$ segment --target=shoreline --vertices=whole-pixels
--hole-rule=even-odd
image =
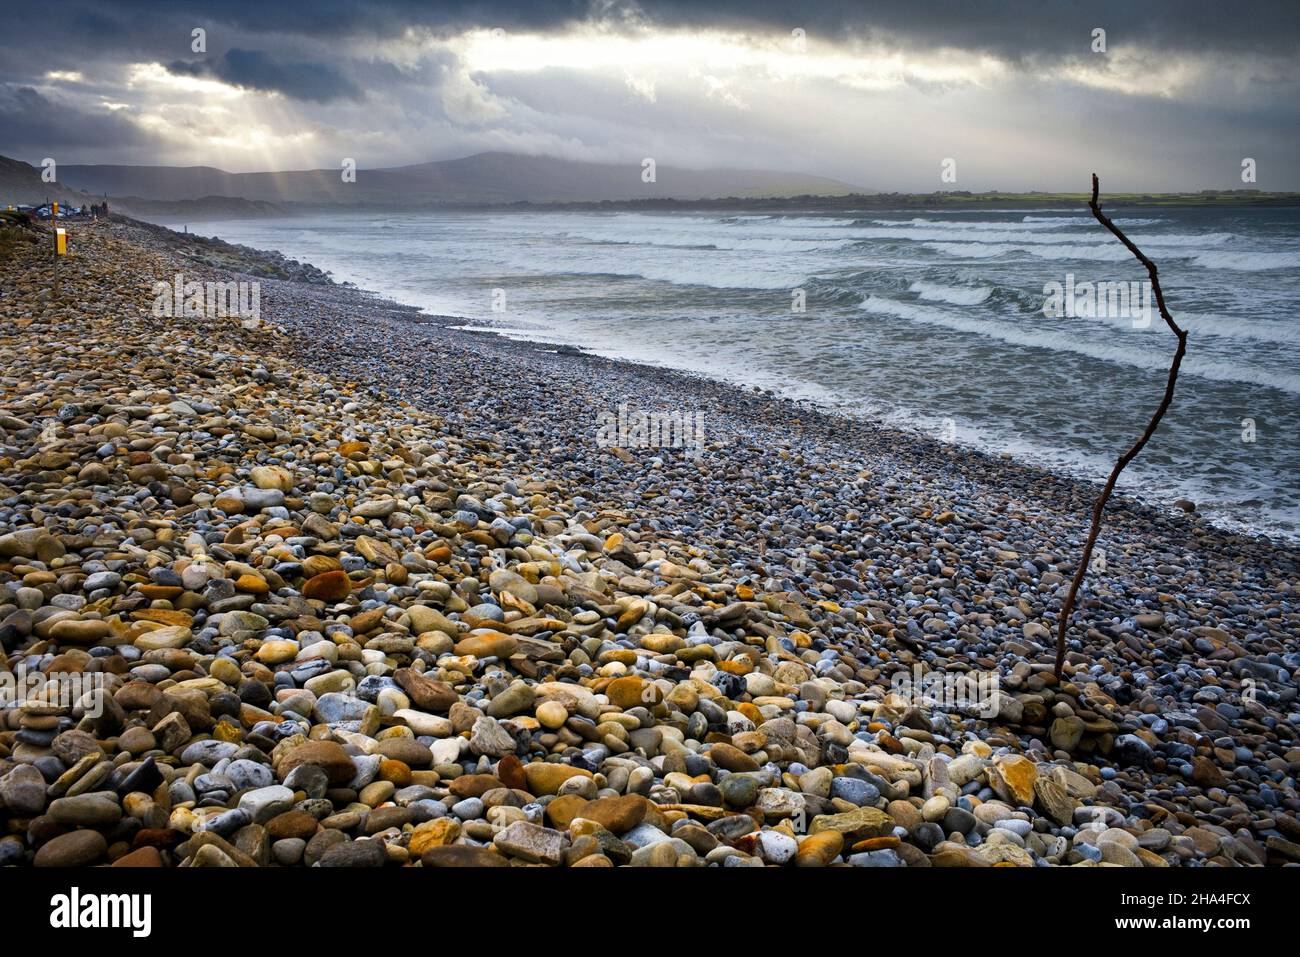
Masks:
[[[787,397],[771,390],[715,378],[691,370],[602,355],[582,349],[558,348],[544,341],[509,337],[489,328],[466,330],[454,328],[472,319],[436,314],[351,283],[309,281],[311,286],[292,281],[289,285],[321,293],[340,292],[346,305],[353,296],[357,305],[376,309],[387,321],[396,318],[417,327],[433,327],[445,333],[449,343],[490,343],[506,357],[544,357],[561,365],[622,370],[634,378],[646,379],[689,394],[698,390],[717,403],[729,399],[742,407],[755,403],[803,423],[807,416],[816,426],[817,439],[836,449],[841,440],[832,437],[847,429],[843,442],[854,437],[900,444],[921,462],[937,467],[949,467],[954,459],[962,459],[967,467],[978,465],[980,471],[1002,473],[1009,468],[1024,485],[1043,483],[1067,487],[1079,508],[1073,519],[1079,532],[1076,545],[1086,533],[1092,503],[1103,484],[1102,477],[1088,478],[983,448],[940,441],[923,431],[905,431],[869,415],[855,416],[811,399]],[[1163,534],[1178,529],[1184,534],[1210,534],[1288,554],[1300,573],[1300,540],[1236,523],[1221,525],[1196,512],[1188,514],[1169,505],[1163,505],[1118,488],[1109,502],[1107,517],[1121,512],[1131,518],[1152,522]],[[285,258],[280,252],[239,245],[230,247],[256,267],[264,258],[276,264]],[[322,275],[313,265],[302,264],[307,272]],[[175,231],[149,224],[149,230]]]
[[[930,442],[977,456],[987,464],[1007,462],[1089,488],[1094,499],[1124,444],[1104,454],[1097,463],[1084,463],[1072,458],[1068,450],[1019,446],[1008,449],[976,441],[945,442],[921,426],[910,427],[906,416],[893,418],[880,407],[858,411],[817,395],[798,396],[775,390],[759,390],[773,400],[786,401],[836,419],[858,423],[899,436],[906,442]],[[528,330],[493,327],[491,321],[424,311],[425,307],[403,302],[350,281],[339,285],[383,302],[385,310],[408,310],[421,321],[447,327],[450,333],[497,340],[504,351],[521,346],[537,349],[544,353],[579,351],[593,359],[619,363],[645,370],[650,375],[669,373],[685,377],[684,381],[698,381],[747,392],[759,388],[737,378],[717,378],[698,370],[603,353],[529,337]],[[1283,549],[1300,549],[1300,530],[1294,530],[1283,518],[1271,523],[1266,517],[1238,517],[1243,506],[1202,501],[1203,488],[1172,490],[1162,498],[1158,476],[1134,477],[1131,469],[1115,493],[1134,507],[1143,507],[1155,514],[1168,514],[1180,498],[1195,501],[1197,518],[1223,532],[1265,540]],[[235,246],[255,270],[263,257],[283,261],[283,254],[276,251]],[[315,266],[290,261],[295,267],[324,276]],[[1152,382],[1158,384],[1162,371],[1152,371]],[[455,329],[468,324],[477,326],[472,329]],[[1085,513],[1091,510],[1091,499],[1084,506]]]
[[[168,219],[180,219],[183,212],[193,212],[192,223],[208,222],[231,218],[235,211],[254,218],[289,218],[330,214],[481,213],[650,212],[727,212],[759,209],[772,214],[805,213],[842,213],[851,211],[896,212],[1034,211],[1048,204],[1066,204],[1086,210],[1087,193],[1045,193],[1037,194],[981,194],[965,197],[942,194],[855,194],[797,197],[737,197],[698,199],[636,199],[587,201],[443,202],[420,205],[357,204],[353,206],[318,204],[293,200],[250,200],[234,197],[175,200],[144,200],[128,197],[115,201],[132,216],[147,215]],[[1300,193],[1269,193],[1259,196],[1218,196],[1209,200],[1199,194],[1152,194],[1120,193],[1109,201],[1110,208],[1284,208],[1300,206]]]
[[[83,229],[56,296],[34,252],[8,264],[0,396],[5,507],[0,513],[0,631],[5,667],[102,677],[113,705],[0,706],[0,793],[17,828],[0,842],[3,863],[203,865],[932,866],[1258,865],[1300,862],[1297,549],[1116,497],[1101,532],[1109,563],[1091,574],[1072,624],[1064,680],[1051,675],[1055,615],[1078,553],[1095,488],[1067,477],[677,371],[463,333],[357,288],[262,278],[261,322],[151,315],[149,283],[178,271],[220,281],[239,276],[184,259],[168,236],[118,221]],[[621,405],[703,416],[702,450],[603,447],[596,422]],[[949,681],[976,680],[979,701],[947,697]]]
[[[815,412],[832,420],[862,424],[869,428],[902,437],[907,441],[928,443],[940,449],[955,449],[961,454],[979,457],[986,466],[1010,462],[1019,467],[1092,489],[1094,498],[1101,490],[1110,462],[1093,476],[1084,475],[1084,467],[1039,461],[1017,452],[1002,451],[992,446],[943,441],[920,427],[908,428],[874,411],[854,413],[813,397],[795,397],[733,380],[712,378],[703,372],[602,354],[584,348],[513,335],[490,326],[464,327],[472,319],[422,313],[422,319],[447,325],[451,331],[534,348],[543,353],[586,357],[634,368],[647,375],[666,373],[681,377],[688,382],[716,385],[745,393],[756,392],[768,400]],[[1300,549],[1300,532],[1291,533],[1279,528],[1262,527],[1217,511],[1203,511],[1204,503],[1196,502],[1195,517],[1220,532],[1264,541],[1281,548]],[[1123,498],[1130,508],[1144,509],[1153,514],[1178,515],[1173,505],[1159,500],[1146,487],[1117,489],[1112,499]]]

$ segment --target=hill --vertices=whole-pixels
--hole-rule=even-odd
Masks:
[[[41,169],[16,159],[0,156],[0,205],[40,205],[50,201],[79,206],[98,198],[70,188],[61,182],[47,183],[41,180]],[[62,180],[63,167],[56,167],[56,172]]]
[[[344,182],[339,169],[246,173],[232,173],[213,167],[148,167],[101,165],[70,165],[59,170],[63,181],[96,195],[129,196],[154,201],[197,200],[204,197],[224,197],[274,203],[342,204],[397,206],[417,206],[445,203],[506,203],[667,199],[694,200],[725,197],[820,196],[848,195],[858,188],[834,179],[780,171],[721,169],[696,170],[659,165],[653,183],[642,182],[642,163],[593,163],[549,157],[490,152],[457,159],[390,168],[357,170],[355,182]]]

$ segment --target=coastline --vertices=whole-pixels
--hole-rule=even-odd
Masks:
[[[998,461],[1012,461],[1098,489],[1118,454],[1133,440],[1158,396],[1168,357],[1161,352],[1149,357],[1153,367],[1123,365],[1124,401],[1108,401],[1105,411],[1080,421],[1074,410],[1098,398],[1089,393],[1035,403],[1030,396],[1000,395],[1003,412],[993,417],[978,411],[982,394],[997,395],[999,391],[972,387],[986,376],[968,375],[961,366],[935,385],[899,383],[897,376],[833,377],[819,368],[801,376],[761,337],[751,345],[761,362],[749,367],[729,356],[725,339],[686,351],[682,342],[643,333],[620,340],[579,310],[582,322],[558,322],[554,329],[530,321],[488,315],[478,319],[465,294],[446,298],[434,284],[425,288],[398,269],[389,290],[386,271],[367,254],[357,256],[355,268],[324,242],[277,240],[275,231],[234,229],[233,236],[310,258],[315,251],[359,289],[387,289],[381,297],[425,310],[421,320],[456,327],[479,338],[492,335],[543,350],[580,351],[650,370],[669,369],[699,381],[717,380],[747,393],[758,385],[794,402],[914,439],[927,436]],[[1195,364],[1217,365],[1212,341],[1184,370],[1189,384],[1180,386],[1179,411],[1195,410],[1160,433],[1148,456],[1142,457],[1123,476],[1118,492],[1161,513],[1178,501],[1194,501],[1198,516],[1222,530],[1270,539],[1287,548],[1300,545],[1293,499],[1278,461],[1251,464],[1234,459],[1235,441],[1225,451],[1201,441],[1225,428],[1235,437],[1237,424],[1206,418],[1206,402],[1229,402],[1223,395],[1207,398],[1197,375],[1213,380],[1221,373]],[[995,328],[990,342],[1011,341],[1009,355],[1025,347]],[[987,378],[1007,383],[1008,370],[994,363]],[[1066,358],[1108,358],[1106,352],[1081,349]],[[1132,432],[1112,426],[1123,416],[1133,417]],[[594,339],[584,343],[574,328],[592,328]],[[1285,421],[1272,421],[1272,437],[1286,433]],[[972,338],[956,320],[957,342]],[[1248,408],[1258,417],[1262,401],[1255,397]],[[808,353],[795,350],[790,357],[808,363]],[[1023,420],[1014,413],[1019,401],[1025,402]],[[901,400],[911,394],[919,399],[915,405]],[[1201,467],[1219,461],[1219,471]],[[1090,430],[1084,422],[1107,423]],[[944,384],[967,381],[960,389]],[[710,362],[709,351],[723,353]]]
[[[231,365],[234,390],[276,389],[275,416],[292,417],[295,369],[311,379],[310,400],[342,416],[339,436],[305,435],[303,460],[232,440],[234,469],[188,481],[210,497],[203,519],[230,545],[228,567],[249,547],[257,601],[216,607],[237,616],[250,604],[291,607],[312,620],[369,623],[381,679],[399,670],[449,717],[395,720],[411,786],[431,789],[408,803],[359,801],[363,784],[316,822],[350,864],[375,858],[370,816],[398,827],[379,862],[485,861],[480,851],[524,859],[604,837],[548,813],[541,821],[459,805],[505,787],[541,797],[539,762],[591,777],[560,794],[641,814],[606,860],[672,860],[934,865],[1276,863],[1297,859],[1295,701],[1297,548],[1124,498],[1113,498],[1101,536],[1109,566],[1091,575],[1072,632],[1064,684],[1050,676],[1051,630],[1097,486],[1024,465],[692,375],[454,330],[453,323],[348,287],[262,278],[260,329],[227,320],[189,329],[151,319],[146,295],[118,282],[126,343],[148,351],[148,335],[185,340],[169,362]],[[360,512],[364,533],[459,564],[460,574],[487,576],[487,551],[503,546],[516,567],[544,564],[528,547],[536,534],[584,552],[570,595],[532,566],[476,588],[481,603],[458,608],[438,569],[439,627],[421,631],[403,560],[357,564],[373,583],[310,613],[295,600],[310,596],[261,534],[309,512],[285,505],[214,507],[227,483],[245,484],[256,464],[297,471],[320,454],[358,502],[334,500],[329,518],[412,487],[407,470],[421,469],[442,514],[395,528],[381,507]],[[187,658],[174,669],[210,682],[216,657],[235,661],[237,689],[262,681],[263,647],[292,640],[220,622],[207,636],[207,600],[197,602]],[[704,437],[698,458],[680,449],[610,449],[597,442],[597,417],[623,406],[700,415]],[[940,673],[998,675],[992,715],[979,716],[898,694],[898,678],[921,666]],[[323,732],[369,756],[350,724],[380,717],[329,697],[333,686],[307,705]],[[181,858],[247,855],[233,835],[260,823],[253,814],[206,843],[179,839],[166,851]],[[85,242],[86,256],[140,257],[140,229],[118,221]],[[589,713],[620,716],[594,747],[568,724],[538,725],[541,705],[563,704],[569,722]],[[120,576],[89,612],[78,605],[79,621],[106,622],[132,592]],[[161,258],[142,272],[211,267],[176,258],[165,235],[151,229],[144,244]],[[390,454],[355,472],[336,447],[375,438]],[[147,618],[86,629],[149,650]],[[425,674],[487,712],[456,733],[455,707]],[[440,830],[439,846],[474,850],[412,854],[413,834]],[[32,313],[36,327],[69,335],[76,302],[54,319]],[[527,540],[485,501],[511,501],[509,519],[530,512]],[[468,614],[492,603],[520,613],[507,621]],[[222,553],[195,542],[189,556],[213,567]],[[478,795],[458,792],[460,778],[493,778]],[[558,760],[510,764],[541,746]],[[5,560],[39,559],[15,543]],[[298,642],[279,674],[312,645]],[[53,495],[59,485],[32,481],[31,490]],[[514,675],[503,685],[489,675],[507,666]],[[572,616],[545,621],[543,604]],[[11,656],[31,634],[6,639]],[[247,417],[259,409],[230,397]],[[88,425],[84,408],[66,421]]]
[[[757,196],[692,199],[559,200],[482,202],[450,200],[423,204],[391,203],[357,204],[356,209],[430,213],[487,212],[737,212],[758,209],[774,214],[827,213],[861,210],[931,212],[1017,210],[1031,211],[1041,209],[1047,204],[1067,204],[1072,208],[1086,208],[1087,193],[1065,193],[1015,194],[872,194],[854,193],[793,198]],[[236,200],[225,197],[179,200],[142,200],[137,197],[121,201],[128,215],[176,219],[188,214],[192,223],[244,217],[288,218],[340,212],[340,206],[333,203],[311,203],[298,200]],[[1300,206],[1300,193],[1227,193],[1208,198],[1202,194],[1116,194],[1108,204],[1113,208],[1144,206],[1195,208],[1245,208]]]

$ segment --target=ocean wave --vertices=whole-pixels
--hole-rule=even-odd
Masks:
[[[578,275],[597,276],[607,275],[661,282],[682,286],[697,286],[721,289],[789,290],[805,285],[806,273],[780,269],[765,269],[733,263],[720,264],[707,262],[689,263],[640,263],[626,269],[568,266],[563,271]]]
[[[1039,244],[1023,242],[999,243],[971,242],[925,242],[924,247],[938,253],[964,259],[989,259],[1016,253],[1026,253],[1036,258],[1057,261],[1076,260],[1106,262],[1133,261],[1132,254],[1120,243],[1091,245],[1069,244]],[[1161,259],[1190,259],[1207,268],[1236,269],[1250,271],[1288,267],[1300,264],[1300,254],[1282,253],[1225,252],[1193,249],[1175,244],[1160,249]],[[1144,238],[1142,246],[1160,245]]]
[[[1084,260],[1104,262],[1116,262],[1132,258],[1130,252],[1120,244],[1091,245],[1065,244],[1041,244],[1030,241],[999,243],[975,241],[967,242],[932,241],[924,243],[925,247],[935,252],[959,258],[976,259],[989,259],[1014,253],[1026,253],[1037,258],[1052,260]],[[1160,247],[1160,257],[1167,259],[1191,259],[1194,264],[1205,268],[1252,272],[1300,267],[1300,251],[1277,252],[1213,250],[1195,249],[1184,243],[1184,237],[1176,235],[1167,237],[1140,237],[1139,244],[1145,247]],[[1210,237],[1226,239],[1230,234],[1206,234]]]
[[[1293,322],[1285,321],[1276,322],[1248,320],[1234,317],[1207,315],[1176,311],[1174,315],[1175,322],[1186,331],[1193,334],[1197,343],[1207,337],[1232,342],[1248,341],[1289,345],[1295,343],[1300,334]],[[1087,320],[1102,322],[1120,329],[1133,329],[1133,318],[1098,316]],[[1151,327],[1164,327],[1152,301]],[[1036,312],[1041,308],[1041,302],[1031,307]]]
[[[888,228],[880,227],[852,231],[850,235],[858,240],[893,239],[917,241],[958,241],[966,243],[1029,245],[1077,244],[1089,237],[1078,233],[1025,231],[1013,224],[994,224],[1015,227],[961,231],[956,235],[948,231],[922,228]],[[1141,246],[1174,247],[1193,247],[1216,246],[1234,239],[1234,235],[1229,233],[1169,233],[1144,235],[1135,239]],[[1098,240],[1106,240],[1104,234],[1097,233]]]
[[[1206,251],[1194,257],[1194,262],[1198,265],[1213,269],[1225,269],[1251,272],[1293,268],[1300,266],[1300,252]]]
[[[970,286],[952,286],[918,280],[909,285],[909,291],[917,294],[920,299],[945,302],[957,305],[977,305],[987,300],[993,291],[991,287],[985,286],[974,287]]]
[[[1007,243],[995,244],[976,242],[925,242],[924,247],[932,251],[957,258],[978,259],[989,259],[1016,253],[1027,253],[1038,258],[1057,260],[1087,260],[1113,262],[1132,258],[1132,254],[1120,244],[1110,245],[1037,245],[1018,243]]]
[[[756,252],[795,253],[811,251],[832,251],[853,245],[859,237],[824,230],[818,235],[816,230],[809,230],[810,235],[786,235],[779,230],[758,232],[712,223],[702,227],[683,228],[676,224],[658,223],[633,230],[596,223],[572,224],[554,234],[565,240],[601,246],[629,246],[650,249],[670,249],[677,250],[708,249]]]
[[[579,237],[582,242],[595,246],[605,246],[624,247],[641,246],[646,244],[632,240],[602,239],[594,239]],[[711,243],[703,244],[665,243],[653,244],[661,247],[688,250],[719,250],[719,246]],[[560,234],[561,236],[570,237],[568,233]]]
[[[1100,226],[1093,217],[1039,217],[1027,216],[1018,221],[988,220],[954,221],[916,217],[905,219],[875,218],[854,221],[854,226],[931,227],[960,232],[965,231],[988,229],[1048,230],[1060,227]],[[1123,219],[1115,221],[1122,227],[1139,227],[1153,225],[1168,221],[1160,219]]]
[[[977,221],[954,224],[918,219],[907,221],[871,220],[820,220],[798,217],[757,223],[717,220],[701,223],[663,218],[633,225],[631,221],[608,218],[561,222],[554,235],[572,241],[651,248],[688,249],[708,248],[771,252],[834,251],[856,243],[891,241],[917,243],[926,241],[1008,246],[1039,245],[1079,246],[1092,237],[1080,230],[1063,231],[1050,222],[1035,224]],[[1141,245],[1162,248],[1196,248],[1206,252],[1237,237],[1227,232],[1169,232],[1136,237]],[[1114,242],[1115,259],[1124,256],[1123,248]],[[1108,238],[1097,232],[1097,243],[1110,244]]]
[[[775,238],[757,237],[755,238],[741,238],[734,242],[715,242],[712,248],[744,252],[791,252],[795,253],[823,251],[832,251],[847,248],[858,242],[851,238],[830,239],[817,237],[801,238]]]
[[[853,219],[807,216],[781,215],[780,214],[764,217],[729,217],[720,221],[725,222],[729,219],[738,222],[754,223],[759,222],[769,225],[799,227],[828,228],[845,228],[851,226],[857,221]]]
[[[871,295],[859,305],[865,311],[994,339],[1016,346],[1079,355],[1100,361],[1149,370],[1164,370],[1168,368],[1168,356],[1142,354],[1128,345],[1111,342],[1089,342],[1081,339],[1074,328],[1062,329],[1054,320],[1046,320],[1030,329],[1027,322],[1015,326],[985,318],[973,318],[933,307]],[[1300,375],[1271,372],[1233,362],[1192,356],[1183,362],[1182,369],[1185,374],[1216,381],[1252,384],[1300,395]]]
[[[1028,224],[1039,223],[1066,225],[1082,225],[1099,226],[1094,216],[1053,217],[1026,215],[1021,222]],[[1117,218],[1112,221],[1121,227],[1136,227],[1153,225],[1169,221],[1166,219],[1149,219],[1135,218],[1131,219]]]

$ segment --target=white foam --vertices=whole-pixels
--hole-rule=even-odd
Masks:
[[[909,291],[916,293],[922,300],[939,301],[959,305],[977,305],[986,301],[993,291],[991,287],[952,286],[918,280],[909,285]]]
[[[1091,245],[1040,245],[1028,242],[1002,243],[974,242],[926,242],[925,247],[940,254],[969,259],[986,259],[1014,253],[1026,253],[1036,258],[1052,260],[1080,260],[1115,262],[1132,258],[1132,254],[1121,244]],[[1177,237],[1169,237],[1178,241],[1168,244],[1161,254],[1163,259],[1192,259],[1195,264],[1204,268],[1253,272],[1300,267],[1300,252],[1283,252],[1200,250],[1183,247]],[[1145,246],[1161,246],[1153,238],[1143,237],[1141,243]]]
[[[1026,215],[1022,221],[1027,224],[1038,223],[1065,225],[1077,225],[1100,226],[1094,216],[1053,217]],[[1146,219],[1140,218],[1126,219],[1116,218],[1112,220],[1118,227],[1125,228],[1153,225],[1169,221],[1165,219]]]
[[[1240,252],[1218,251],[1207,251],[1196,256],[1194,260],[1198,265],[1214,269],[1224,269],[1253,272],[1300,267],[1300,252],[1264,252],[1246,251]]]
[[[1075,354],[1106,362],[1153,370],[1166,370],[1169,357],[1140,352],[1128,344],[1115,343],[1113,336],[1104,342],[1090,342],[1081,338],[1073,326],[1062,326],[1060,321],[1040,317],[1015,325],[986,318],[973,318],[937,308],[871,295],[860,305],[863,310],[995,339],[1013,345]],[[1300,375],[1271,372],[1234,362],[1190,357],[1181,365],[1184,373],[1215,381],[1249,383],[1300,395]]]
[[[1194,334],[1198,346],[1208,337],[1231,342],[1247,341],[1288,345],[1294,344],[1300,336],[1294,324],[1288,321],[1250,320],[1230,316],[1206,315],[1177,311],[1174,315],[1175,322],[1183,329]],[[1133,329],[1133,319],[1128,317],[1115,317],[1099,316],[1089,320],[1104,322],[1121,329]],[[1151,327],[1163,327],[1164,323],[1156,310],[1153,300],[1151,307]]]
[[[1025,253],[1038,258],[1056,260],[1084,260],[1114,262],[1132,258],[1132,254],[1120,244],[1111,245],[1037,245],[1021,243],[944,242],[926,242],[924,247],[945,256],[968,259],[988,259],[1015,253]]]

